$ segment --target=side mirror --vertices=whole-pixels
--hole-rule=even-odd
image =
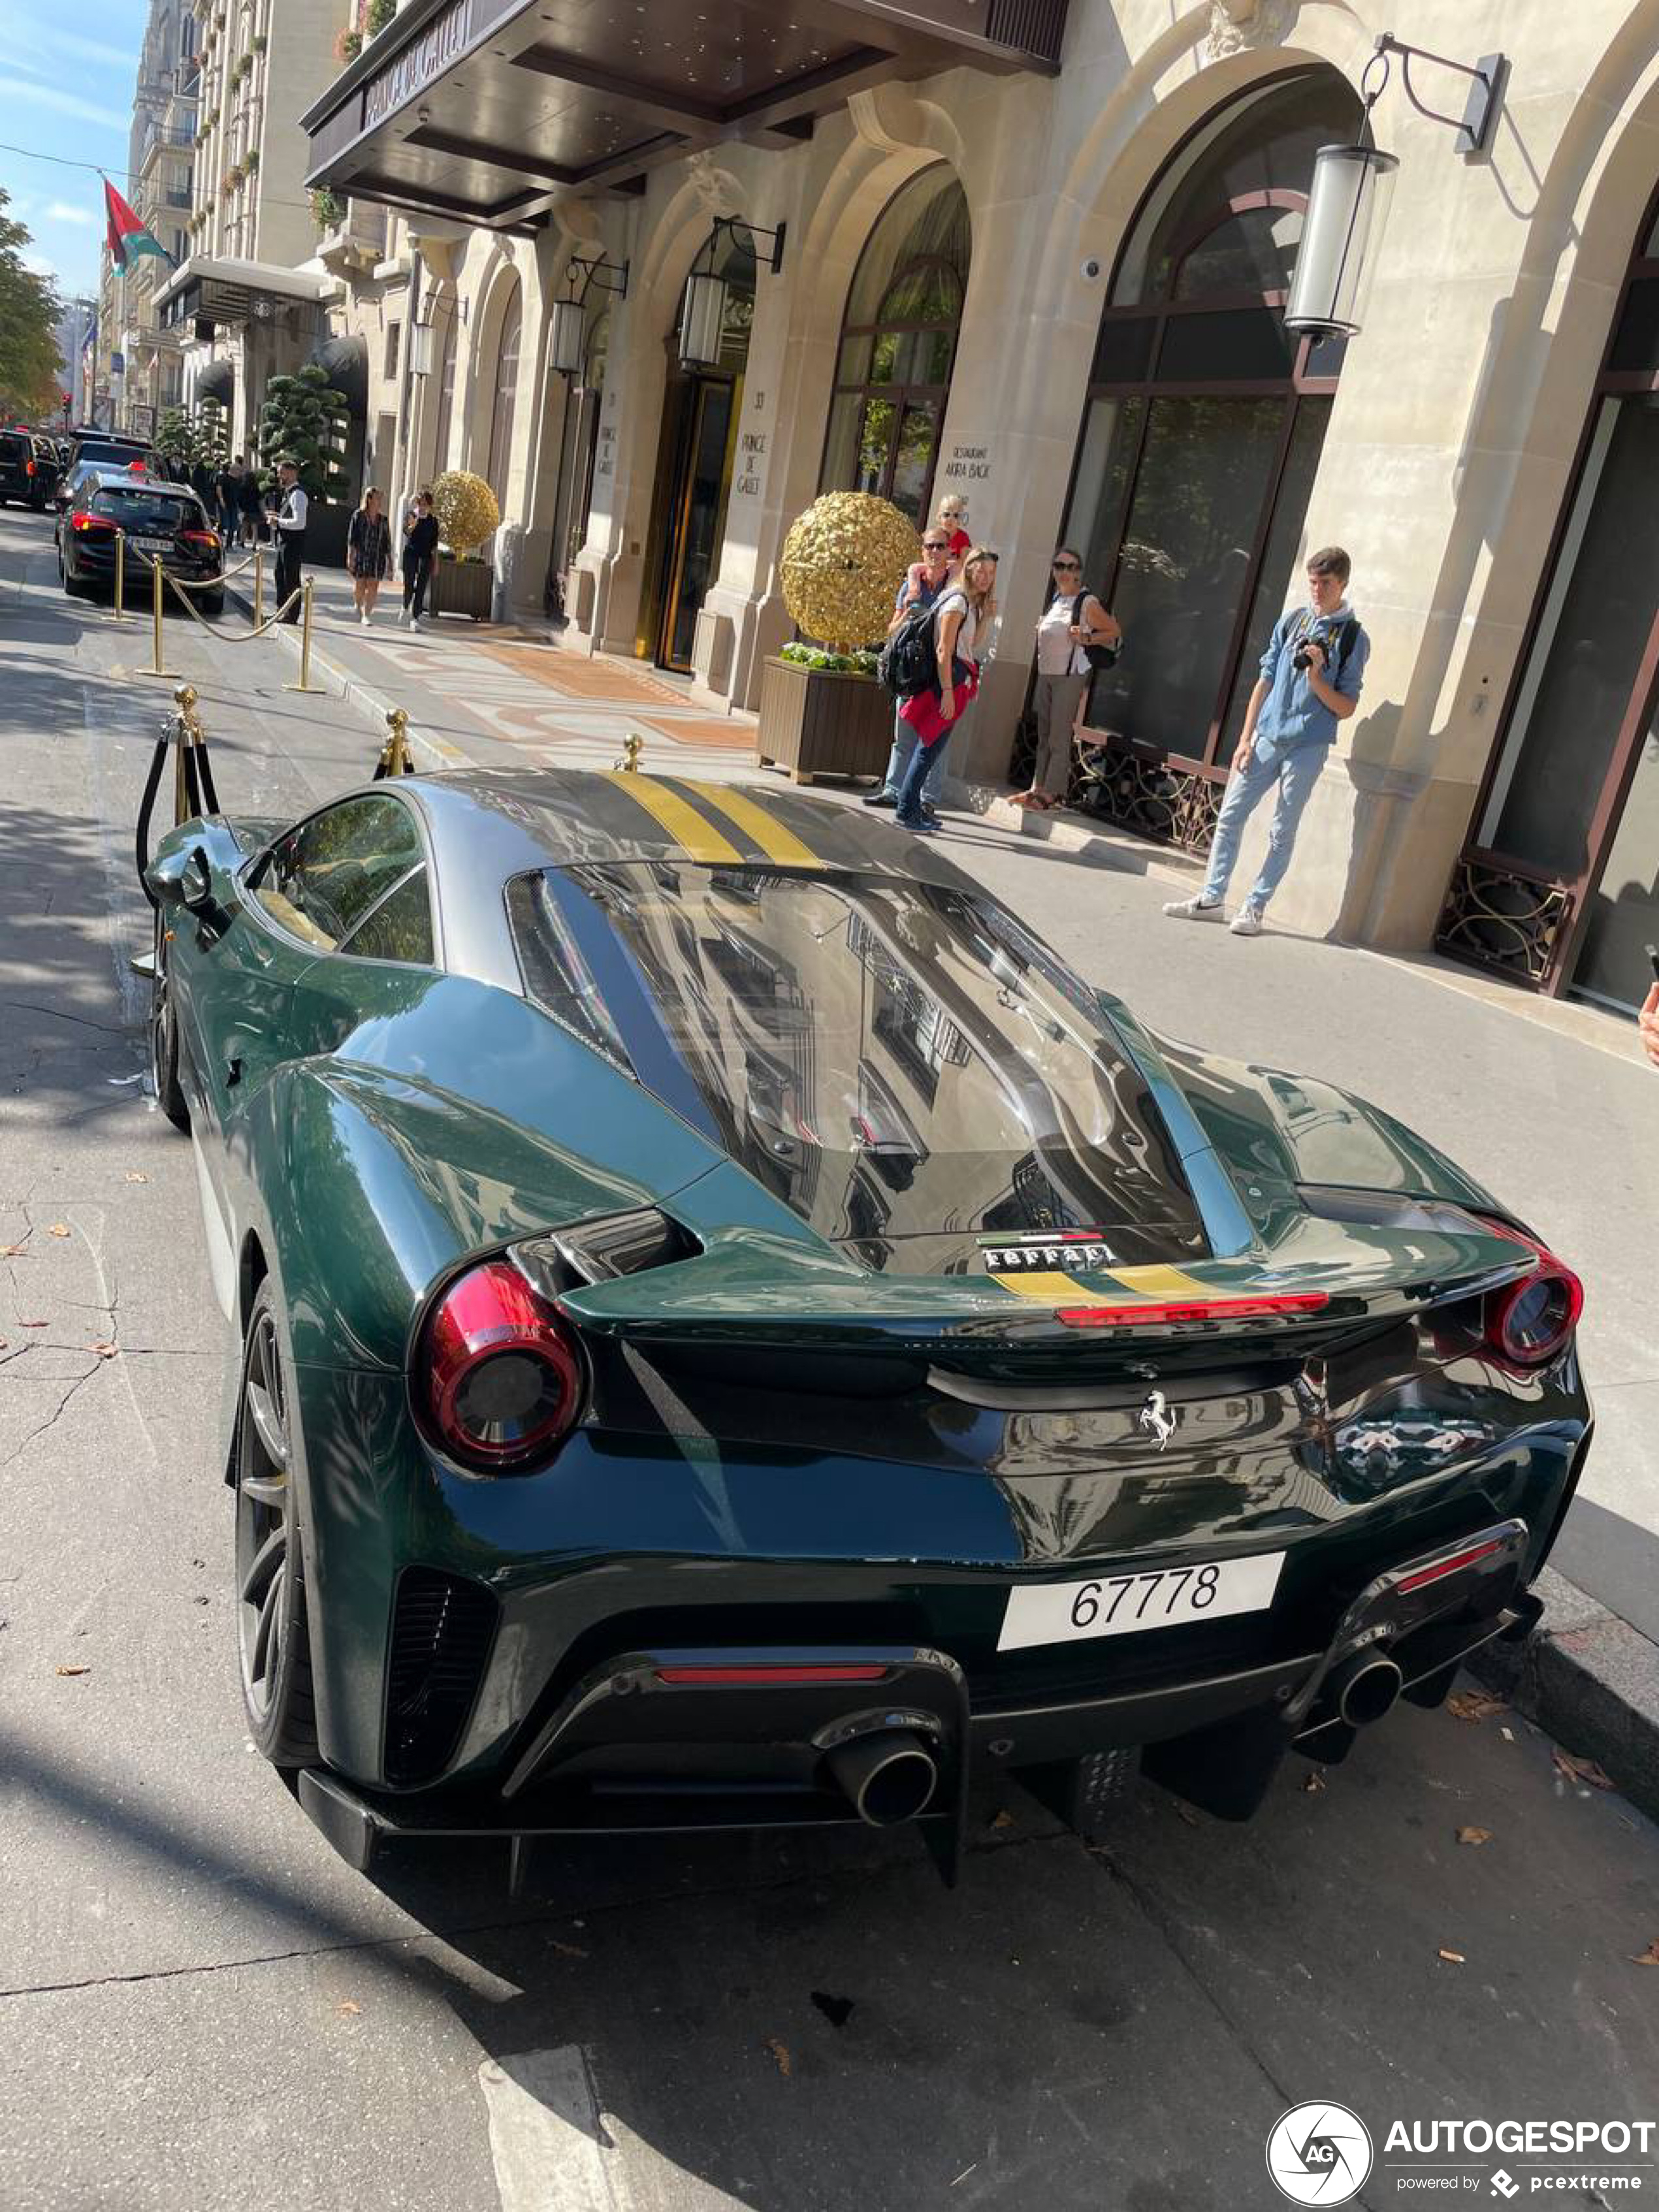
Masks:
[[[216,902],[213,895],[210,868],[204,847],[198,845],[179,872],[178,886],[179,901],[186,909],[199,915],[210,915],[216,912]]]

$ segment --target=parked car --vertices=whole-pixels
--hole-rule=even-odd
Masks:
[[[23,428],[0,431],[0,506],[10,501],[27,505],[38,512],[43,510],[54,491],[58,475],[58,463],[50,441]]]
[[[125,533],[125,591],[136,596],[152,560],[160,557],[164,572],[194,587],[193,603],[204,615],[214,616],[223,611],[223,541],[198,497],[189,487],[133,475],[130,470],[94,466],[81,471],[58,520],[58,537],[60,575],[68,595],[78,597],[113,586],[117,534]]]
[[[66,466],[72,469],[80,461],[100,462],[109,467],[127,466],[137,460],[154,471],[160,468],[155,447],[148,439],[90,428],[74,433]]]
[[[375,784],[286,826],[213,817],[173,830],[146,872],[157,908],[150,1058],[161,1107],[196,1138],[215,1287],[242,1347],[225,1473],[235,1492],[235,1592],[247,1726],[333,1842],[362,1867],[389,1835],[561,1833],[917,1820],[948,1865],[961,1844],[969,1775],[1018,1770],[1087,1832],[1138,1769],[1220,1816],[1248,1816],[1289,1749],[1333,1763],[1400,1698],[1434,1706],[1479,1644],[1522,1635],[1592,1432],[1575,1341],[1581,1285],[1521,1216],[1390,1115],[1326,1083],[1158,1040],[937,851],[846,808],[790,792],[516,768]]]

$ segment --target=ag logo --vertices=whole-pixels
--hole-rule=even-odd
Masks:
[[[1290,2109],[1273,2126],[1267,2145],[1267,2165],[1271,2178],[1284,2197],[1300,2205],[1340,2205],[1352,2199],[1367,2181],[1374,2157],[1368,2131],[1355,2114],[1336,2103],[1309,2103]]]

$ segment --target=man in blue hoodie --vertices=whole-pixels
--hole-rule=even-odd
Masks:
[[[1245,822],[1271,789],[1276,792],[1269,846],[1256,882],[1230,926],[1236,935],[1260,935],[1266,908],[1289,865],[1300,819],[1335,740],[1339,725],[1356,711],[1370,642],[1345,597],[1352,563],[1345,550],[1332,545],[1311,555],[1307,564],[1309,604],[1282,617],[1262,658],[1214,834],[1206,883],[1196,895],[1164,905],[1166,915],[1220,921]]]

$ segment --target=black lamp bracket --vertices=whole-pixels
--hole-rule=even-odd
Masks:
[[[1462,152],[1477,155],[1487,147],[1509,73],[1509,60],[1499,52],[1484,55],[1472,66],[1407,44],[1386,33],[1378,35],[1371,57],[1362,76],[1360,88],[1368,115],[1388,83],[1392,54],[1401,57],[1402,86],[1413,108],[1425,118],[1443,124],[1458,133]],[[1412,82],[1411,66],[1414,58],[1455,71],[1472,80],[1462,116],[1452,116],[1427,106],[1418,95]]]
[[[568,260],[567,281],[571,284],[573,299],[576,280],[574,271],[582,271],[588,282],[625,300],[627,295],[629,263],[625,261],[618,266],[610,264],[603,254],[594,259],[572,255]]]
[[[716,218],[714,227],[715,235],[723,230],[733,233],[742,231],[747,234],[758,263],[762,258],[758,249],[758,240],[763,238],[771,240],[771,253],[766,264],[774,273],[781,273],[787,226],[781,223],[772,229],[753,224],[741,217],[720,216]]]

